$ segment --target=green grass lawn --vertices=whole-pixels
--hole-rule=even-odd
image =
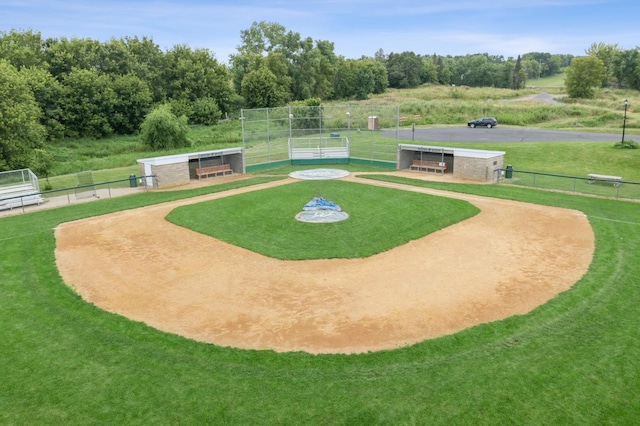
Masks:
[[[544,173],[552,173],[586,178],[589,173],[594,173],[623,176],[625,181],[640,182],[640,149],[616,149],[613,143],[597,142],[529,142],[507,143],[470,143],[432,142],[424,145],[490,150],[506,152],[504,165],[511,164],[515,169],[520,170]]]
[[[243,350],[198,343],[101,310],[84,302],[62,281],[55,267],[53,229],[63,222],[264,181],[259,179],[186,191],[153,192],[19,215],[0,219],[0,355],[0,424],[305,424],[635,424],[640,415],[640,362],[637,355],[640,351],[640,285],[640,204],[506,186],[453,184],[374,176],[368,178],[393,179],[403,183],[575,209],[586,213],[595,232],[596,248],[590,270],[575,286],[530,313],[470,328],[455,334],[395,350],[355,355],[319,355]]]
[[[288,260],[298,260],[332,258],[354,258],[371,256],[458,222],[478,213],[478,209],[465,201],[382,188],[374,188],[356,183],[337,181],[302,181],[293,184],[177,208],[168,215],[167,219],[171,222],[271,257]],[[308,223],[296,221],[295,216],[314,197],[322,197],[339,205],[350,216],[347,220],[334,223]]]
[[[549,77],[543,77],[539,79],[534,79],[528,80],[527,85],[530,86],[535,86],[541,89],[554,88],[560,88],[564,89],[566,74],[562,72]]]

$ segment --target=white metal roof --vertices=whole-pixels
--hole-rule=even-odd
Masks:
[[[139,163],[157,165],[163,165],[188,162],[189,160],[194,159],[225,155],[243,153],[243,148],[227,148],[225,149],[180,154],[141,159],[136,160]]]
[[[400,149],[405,150],[427,152],[438,153],[451,154],[455,157],[465,157],[487,159],[498,157],[507,154],[503,151],[495,151],[463,148],[445,147],[430,146],[409,144],[400,144]]]

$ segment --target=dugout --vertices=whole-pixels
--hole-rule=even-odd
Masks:
[[[473,181],[490,182],[497,181],[499,177],[499,171],[503,168],[505,152],[473,149],[445,147],[417,145],[409,144],[399,144],[397,165],[399,170],[408,170],[414,160],[431,161],[442,162],[446,164],[446,173],[451,174],[456,178]]]
[[[141,159],[137,160],[141,176],[156,176],[158,188],[165,188],[188,184],[193,180],[197,180],[196,169],[205,167],[228,164],[233,172],[241,174],[244,172],[244,152],[243,148],[228,148],[218,150],[197,152]]]

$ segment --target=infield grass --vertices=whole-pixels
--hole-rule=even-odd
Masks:
[[[198,343],[101,310],[83,300],[62,282],[55,265],[53,229],[62,222],[224,189],[231,187],[139,194],[0,219],[0,419],[1,424],[269,424],[288,425],[397,424],[464,425],[529,424],[634,425],[640,417],[640,360],[640,306],[640,204],[496,185],[465,185],[402,179],[401,183],[576,209],[586,213],[595,232],[596,248],[590,270],[574,287],[527,314],[473,327],[458,333],[392,351],[355,355],[318,355],[242,350]],[[367,176],[380,179],[398,178]]]
[[[419,238],[477,214],[479,209],[465,201],[411,192],[369,186],[357,183],[330,180],[326,181],[304,181],[282,186],[177,208],[166,217],[169,221],[238,246],[272,257],[285,260],[301,260],[331,258],[350,258],[367,257]],[[294,216],[314,197],[322,197],[339,205],[349,216],[348,220],[332,223],[308,223],[297,221]]]

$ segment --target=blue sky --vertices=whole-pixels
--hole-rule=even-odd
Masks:
[[[381,48],[385,53],[409,51],[421,54],[460,55],[482,53],[512,57],[532,51],[581,55],[593,43],[617,44],[625,50],[640,46],[640,2],[633,0],[608,1],[584,0],[469,1],[465,0],[406,1],[402,0],[310,0],[240,0],[236,1],[176,0],[151,1],[147,0],[1,0],[0,5],[0,31],[7,32],[12,29],[40,32],[43,37],[91,38],[102,41],[129,36],[150,37],[164,51],[178,44],[210,49],[219,61],[226,62],[241,42],[239,33],[258,21],[276,22],[304,37],[334,42],[336,54],[351,58],[374,55]]]

